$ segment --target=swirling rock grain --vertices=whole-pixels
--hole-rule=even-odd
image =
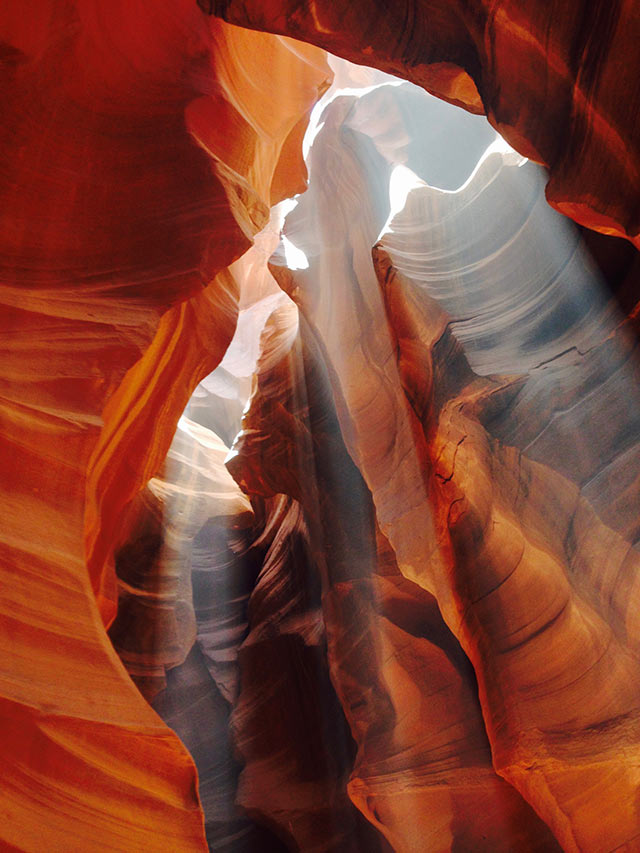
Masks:
[[[226,267],[248,247],[251,237],[268,219],[269,204],[304,187],[306,170],[295,152],[308,113],[330,77],[322,51],[210,21],[188,0],[161,3],[46,0],[28,14],[20,4],[4,4],[0,14],[0,98],[4,106],[0,138],[0,302],[3,308],[0,365],[2,563],[0,625],[4,808],[0,844],[21,850],[206,849],[193,762],[179,741],[142,699],[110,644],[105,629],[115,616],[117,592],[113,555],[127,506],[159,469],[192,388],[218,364],[233,334],[237,315],[237,285]],[[279,104],[269,106],[267,68],[278,75]],[[245,61],[251,64],[249,77],[239,73]]]

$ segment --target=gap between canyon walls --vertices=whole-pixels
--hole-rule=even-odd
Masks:
[[[415,224],[441,213],[465,220],[454,199],[418,187],[390,221],[360,204],[347,222],[364,225],[355,246],[333,241],[347,223],[326,215],[327,195],[302,196],[286,225],[287,239],[307,257],[308,271],[288,270],[277,253],[273,273],[302,309],[299,329],[283,302],[265,329],[259,388],[245,417],[274,453],[257,468],[274,479],[251,505],[220,472],[225,447],[194,426],[179,436],[229,501],[217,514],[232,520],[234,560],[259,528],[262,542],[247,558],[246,578],[262,573],[252,615],[259,629],[294,596],[294,613],[270,662],[309,654],[343,744],[321,787],[328,801],[340,790],[339,814],[361,850],[378,842],[370,824],[397,849],[414,849],[430,830],[436,844],[495,850],[515,837],[524,849],[555,848],[528,800],[568,849],[605,849],[610,838],[631,839],[636,771],[635,617],[625,607],[635,589],[637,524],[628,508],[637,494],[635,352],[624,322],[593,296],[595,272],[573,233],[545,292],[562,298],[589,333],[576,336],[550,308],[548,341],[531,312],[523,312],[529,341],[491,345],[490,319],[504,332],[518,306],[494,306],[484,331],[466,320],[486,295],[484,278],[475,291],[445,232],[427,235]],[[179,743],[137,694],[103,633],[117,611],[113,551],[122,555],[150,504],[154,514],[172,490],[156,475],[151,497],[143,487],[161,465],[192,389],[222,358],[234,333],[244,280],[259,275],[244,252],[275,202],[305,189],[302,139],[310,109],[331,79],[322,50],[204,18],[190,0],[150,8],[141,3],[52,2],[32,26],[10,9],[0,13],[8,44],[0,83],[8,92],[4,175],[3,300],[5,311],[3,410],[6,531],[2,548],[11,596],[3,604],[6,674],[2,696],[9,814],[0,838],[19,849],[42,849],[42,803],[30,796],[28,766],[38,743],[40,781],[48,801],[47,845],[83,849],[198,849],[205,845],[193,764]],[[466,12],[463,33],[450,4],[437,10],[446,45],[437,51],[418,14],[401,50],[411,58],[425,36],[427,58],[378,61],[477,113],[483,107],[514,143],[551,165],[550,200],[590,225],[636,238],[637,169],[626,127],[637,97],[622,106],[611,96],[607,57],[592,47],[590,14],[581,15],[584,51],[573,50],[569,73],[558,59],[572,27],[563,18],[550,42],[523,39],[529,19],[515,7],[492,20]],[[249,26],[287,28],[374,63],[394,46],[392,20],[381,40],[345,45],[331,7],[316,3],[291,18],[276,4],[262,4]],[[332,811],[312,808],[314,791],[291,816],[249,761],[242,789],[246,810],[289,841],[313,838]],[[359,192],[387,200],[394,129],[370,146],[356,126],[368,116],[344,109],[334,128],[351,139]],[[537,167],[492,158],[475,178],[490,219],[500,208],[487,186],[524,194],[535,217],[545,220]],[[362,505],[343,509],[379,569],[368,578],[338,511],[328,506],[314,522],[311,495],[299,490],[309,460],[323,489],[341,505],[337,457]],[[152,695],[163,680],[201,678],[208,665],[196,647],[180,671],[197,629],[188,611],[175,630],[179,637],[142,687]],[[386,428],[372,448],[355,388],[368,370],[384,388],[385,409],[408,454],[385,461]],[[442,742],[415,743],[429,725],[430,680],[411,676],[416,671],[437,671],[443,693],[452,697],[440,723],[458,727],[474,758],[466,764]],[[603,441],[589,399],[598,387],[630,410]],[[515,615],[506,640],[497,615],[530,597],[539,583],[545,591],[527,634]],[[638,29],[623,3],[609,42],[620,51]],[[545,91],[561,92],[542,109],[537,87],[520,79],[530,66],[551,74]],[[335,260],[353,295],[336,307],[326,299]],[[278,438],[263,401],[281,414],[290,477],[277,467]],[[334,528],[341,531],[337,582],[321,553]],[[255,475],[250,437],[234,462],[239,480]],[[593,419],[578,452],[566,438],[576,427],[571,410]],[[243,650],[245,666],[260,676],[260,629]],[[576,792],[596,790],[609,815],[600,826],[589,817],[593,802]],[[323,583],[304,597],[294,580],[299,565]],[[513,37],[513,67],[501,65],[495,42]],[[354,365],[346,348],[361,328],[364,354]],[[588,302],[566,298],[566,289],[585,278]],[[576,653],[543,672],[558,643]],[[368,821],[360,821],[340,787],[353,768],[349,794]],[[216,8],[226,16],[253,14],[249,3]],[[351,335],[337,340],[335,318],[351,318]],[[392,777],[415,780],[418,764],[428,770],[400,792]],[[264,593],[285,564],[284,589]],[[381,350],[367,325],[385,322]],[[21,335],[39,343],[26,363]],[[420,251],[435,265],[416,269],[413,252]],[[410,819],[424,803],[424,823],[411,830]],[[460,282],[454,298],[443,294],[452,275]],[[446,248],[444,271],[428,249]],[[499,276],[501,298],[508,292],[508,270]],[[354,4],[348,15],[375,21]],[[245,738],[243,755],[262,756]],[[417,537],[432,514],[434,530]],[[233,723],[242,742],[242,713]],[[397,742],[409,759],[398,765]],[[579,720],[562,714],[579,706]],[[630,759],[619,763],[620,741]],[[278,845],[267,832],[258,843]]]
[[[411,81],[443,99],[488,117],[490,122],[519,153],[548,167],[550,178],[546,195],[552,206],[591,229],[628,238],[638,246],[640,226],[637,201],[640,194],[640,156],[636,120],[640,104],[640,87],[635,60],[640,20],[634,0],[619,0],[607,4],[576,0],[550,7],[544,2],[473,0],[403,0],[389,5],[378,0],[360,0],[344,5],[327,0],[299,3],[286,0],[199,0],[202,8],[238,25],[286,35],[319,45],[331,53],[361,64],[370,65]]]
[[[207,766],[207,744],[177,714],[184,685],[215,683],[227,701],[216,704],[218,738],[233,704],[232,729],[244,763],[236,797],[246,812],[301,849],[374,849],[342,798],[348,773],[350,798],[396,850],[447,849],[461,843],[472,849],[555,849],[555,842],[524,800],[532,803],[569,850],[633,833],[633,812],[615,804],[632,799],[635,786],[605,736],[588,747],[603,769],[593,771],[581,757],[584,729],[630,724],[637,696],[624,601],[608,606],[620,577],[632,585],[638,561],[624,546],[637,537],[625,483],[604,495],[600,484],[622,468],[637,470],[638,400],[634,345],[627,323],[613,308],[577,231],[545,204],[543,171],[503,146],[491,146],[470,177],[466,168],[445,192],[415,177],[416,172],[436,184],[437,139],[420,146],[449,109],[452,135],[479,121],[397,81],[355,96],[349,89],[322,114],[309,154],[311,185],[286,219],[283,245],[273,258],[272,271],[303,312],[300,328],[286,301],[277,300],[264,332],[254,392],[229,466],[251,499],[260,546],[242,544],[240,565],[248,607],[248,620],[235,608],[236,632],[226,649],[216,648],[215,615],[195,595],[199,666],[192,660],[168,673],[169,687],[155,704],[178,727],[203,769],[201,780],[207,791],[219,768]],[[230,542],[233,513],[247,519],[247,506],[228,481],[220,487],[237,509],[207,508],[203,482],[219,478],[224,446],[203,463],[206,439],[187,418],[178,432],[175,454],[194,487],[202,533]],[[300,642],[325,697],[341,699],[327,713],[344,742],[331,740],[311,713],[297,742],[321,744],[305,765],[291,742],[292,720],[283,732],[268,711],[292,701],[286,686],[296,683]],[[629,411],[604,446],[597,432],[603,413],[592,400],[594,387],[624,398]],[[260,251],[244,261],[244,299],[271,294],[264,268],[273,234]],[[207,399],[224,408],[232,379],[223,374],[202,385],[189,417],[202,419]],[[610,817],[595,826],[588,803],[572,803],[572,790],[596,785]],[[390,214],[390,179],[401,162],[414,187]],[[590,701],[589,682],[603,678],[622,723]],[[616,553],[605,582],[596,581],[598,537]],[[201,593],[213,595],[204,577],[205,537],[199,534],[197,583]],[[592,420],[584,436],[592,450],[571,447],[578,424]],[[550,673],[563,700],[550,701],[545,685],[554,658],[560,673]],[[448,746],[442,729],[460,727],[465,748]],[[240,661],[241,693],[234,694],[229,656]],[[210,837],[225,838],[219,805],[211,820]],[[233,437],[226,418],[207,415],[208,425]],[[328,743],[341,761],[327,769],[320,758]],[[523,650],[532,672],[522,682],[516,673]],[[345,743],[344,714],[357,748],[355,760]],[[577,693],[562,682],[562,672],[579,673]],[[185,472],[153,489],[168,496]],[[487,730],[497,769],[524,795],[523,799],[494,772]],[[292,249],[298,249],[299,270],[286,267]],[[582,707],[580,726],[563,711]],[[434,679],[447,703],[434,705]],[[569,664],[558,648],[577,650]],[[297,571],[311,590],[302,596]],[[263,679],[278,670],[277,687]],[[228,595],[217,579],[213,594]],[[540,596],[534,613],[530,589]],[[312,777],[313,797],[303,793]]]
[[[430,103],[403,111],[399,105],[413,96],[409,87],[379,88],[356,102],[340,98],[326,114],[310,152],[311,185],[285,223],[285,235],[307,258],[303,269],[288,270],[285,251],[274,257],[271,269],[283,288],[293,296],[325,355],[343,437],[370,491],[379,524],[405,580],[436,598],[447,624],[474,665],[494,765],[550,825],[565,849],[606,849],[635,835],[635,815],[638,696],[636,622],[620,590],[637,589],[638,554],[628,546],[637,542],[639,399],[636,337],[628,320],[618,312],[575,228],[549,208],[543,196],[544,172],[508,151],[490,150],[459,193],[443,192],[418,181],[403,210],[387,223],[389,173],[399,160],[418,172],[427,167],[406,140],[423,137]],[[458,819],[460,804],[426,806],[437,777],[425,757],[417,762],[425,774],[421,785],[406,785],[390,808],[381,765],[368,772],[366,726],[349,718],[349,701],[342,700],[360,751],[349,786],[352,798],[397,849],[420,849],[418,839],[429,839],[428,849],[448,849],[458,832],[473,849],[482,844],[482,827]],[[250,411],[236,471],[269,471],[269,456],[255,463],[254,435],[269,435],[268,424],[258,429]],[[402,817],[402,797],[421,803],[433,826],[413,830]],[[433,729],[415,722],[421,689],[414,683],[414,709],[397,715],[417,732]],[[586,787],[597,789],[601,809],[597,814],[574,794]],[[629,760],[620,763],[607,727],[629,744]],[[394,773],[415,775],[415,740],[406,742],[408,763]],[[598,577],[606,542],[613,546],[611,568]],[[399,679],[380,663],[370,665],[387,685]],[[363,702],[362,720],[384,719],[386,715]],[[354,674],[332,671],[338,694]],[[544,846],[550,844],[528,819],[521,821]],[[254,418],[271,404],[256,393]],[[609,428],[609,392],[616,412],[616,429]],[[443,836],[437,837],[437,817],[449,816]],[[499,830],[487,849],[510,842]],[[595,684],[605,684],[606,700],[594,699]],[[343,658],[329,642],[329,660]],[[391,702],[401,704],[401,694],[390,689]],[[396,112],[404,133],[389,118]],[[267,381],[261,396],[273,393]],[[387,754],[378,739],[378,756]]]

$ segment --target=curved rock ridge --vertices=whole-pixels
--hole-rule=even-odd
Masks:
[[[450,316],[452,330],[465,349],[473,369],[483,375],[503,373],[512,376],[508,417],[488,412],[486,426],[498,439],[523,451],[529,457],[550,466],[580,486],[603,520],[635,545],[639,536],[637,508],[640,504],[640,356],[633,320],[624,315],[611,297],[576,227],[548,207],[543,194],[544,176],[536,165],[490,149],[461,193],[444,193],[415,181],[402,212],[394,217],[380,241],[396,269],[420,285]]]
[[[384,849],[373,831],[347,798],[346,785],[354,751],[345,718],[330,681],[326,655],[326,632],[322,617],[320,587],[317,567],[310,553],[309,536],[301,506],[287,495],[278,495],[266,501],[265,529],[256,546],[262,549],[261,571],[250,599],[248,616],[250,631],[239,652],[241,688],[232,716],[233,739],[244,765],[239,780],[237,803],[249,814],[274,829],[290,849],[321,851],[340,850],[351,851]]]
[[[386,225],[391,210],[390,177],[399,164],[419,174],[428,174],[433,161],[446,162],[446,149],[461,126],[489,144],[496,138],[482,117],[471,116],[448,105],[440,105],[433,98],[408,84],[382,86],[361,96],[339,96],[324,110],[322,126],[309,152],[310,187],[285,221],[284,235],[305,254],[309,268],[292,272],[285,267],[286,256],[279,250],[272,260],[271,271],[316,329],[325,346],[346,407],[337,407],[345,442],[373,494],[379,525],[393,546],[400,569],[408,578],[422,571],[425,551],[432,550],[434,561],[439,559],[435,535],[428,525],[429,497],[420,469],[427,450],[401,385],[392,337],[389,332],[382,296],[371,259],[371,249]],[[429,135],[430,118],[441,117],[443,106],[453,118],[450,133],[431,135],[431,146],[421,146],[410,142]],[[471,147],[463,173],[472,172],[481,146]],[[391,135],[385,118],[392,110],[400,125]],[[408,513],[398,511],[397,489],[407,497]]]
[[[346,779],[353,751],[345,720],[328,678],[317,572],[308,553],[308,536],[298,503],[281,494],[266,502],[254,496],[255,514],[224,466],[227,449],[210,430],[182,417],[161,476],[150,481],[148,491],[157,503],[150,513],[148,496],[124,547],[117,554],[122,600],[110,635],[137,683],[149,696],[160,689],[152,703],[188,747],[197,764],[208,841],[212,849],[281,849],[278,840],[246,820],[246,814],[275,829],[290,845],[294,837],[300,849],[378,849],[376,835],[350,803],[346,793]],[[291,349],[297,326],[297,312],[283,292],[278,289],[279,308],[271,316],[263,335],[262,370],[277,362]],[[189,596],[180,594],[180,585],[192,587],[198,640],[187,658],[176,666],[176,653],[185,659],[193,613],[184,604]],[[219,401],[208,382],[200,385],[197,411],[206,413],[205,397],[214,409]],[[228,732],[231,708],[234,746],[245,765],[240,779]],[[246,302],[250,302],[254,279],[251,275],[241,280]],[[346,758],[332,760],[338,729],[343,733],[337,742]],[[164,522],[149,536],[159,508]],[[257,321],[250,309],[261,304],[256,301],[247,311],[246,324]],[[263,313],[273,304],[272,294],[261,301]],[[241,368],[241,352],[228,364]],[[188,639],[184,646],[176,642],[180,632]],[[308,758],[301,754],[301,744],[307,744]],[[245,601],[252,589],[248,615]],[[300,684],[292,697],[290,684]],[[243,373],[252,352],[246,352]]]
[[[154,699],[153,707],[180,737],[189,750],[198,768],[200,796],[205,817],[205,829],[209,849],[226,853],[253,853],[258,850],[268,853],[285,853],[287,847],[266,827],[256,824],[241,811],[235,802],[240,767],[229,734],[229,706],[217,688],[202,659],[200,648],[196,643],[184,663],[168,671],[166,689]]]
[[[133,679],[147,696],[151,697],[164,687],[166,670],[183,662],[196,639],[196,621],[192,583],[203,581],[198,572],[203,570],[195,554],[210,524],[225,537],[233,536],[227,528],[233,528],[240,538],[252,527],[253,515],[250,504],[233,482],[223,464],[229,449],[213,432],[183,417],[180,421],[160,477],[154,477],[130,508],[129,532],[124,545],[116,552],[116,566],[119,582],[118,614],[110,630],[111,640]],[[204,656],[220,689],[229,701],[235,693],[233,660],[219,659],[214,639],[210,650],[205,644]],[[241,635],[245,626],[239,613],[237,630]],[[218,584],[223,588],[232,581],[223,578]],[[200,640],[206,630],[200,619]],[[199,590],[195,602],[204,600]],[[215,601],[215,593],[209,590],[209,598]]]
[[[428,439],[431,502],[440,544],[450,561],[438,598],[444,616],[473,663],[496,770],[516,787],[550,826],[565,850],[607,850],[634,844],[639,822],[634,807],[638,795],[640,685],[636,615],[628,606],[637,593],[640,555],[601,521],[578,488],[548,466],[532,461],[525,453],[492,438],[482,425],[488,410],[492,421],[511,417],[509,383],[496,378],[480,379],[471,373],[448,328],[448,319],[422,289],[396,271],[383,249],[375,249],[374,259],[384,291],[391,325],[396,332],[403,385]]]
[[[640,224],[637,201],[640,190],[640,158],[636,121],[640,100],[636,44],[640,30],[640,12],[632,0],[598,3],[587,0],[573,0],[560,4],[514,0],[463,2],[459,0],[406,0],[392,4],[374,0],[364,0],[343,4],[328,0],[268,0],[197,0],[203,9],[237,25],[288,35],[317,45],[354,62],[374,66],[409,80],[448,101],[476,113],[484,112],[494,127],[524,156],[547,165],[551,174],[546,194],[552,206],[590,228],[628,238],[640,245]]]
[[[0,611],[1,699],[3,710],[3,816],[0,845],[19,850],[203,850],[205,842],[193,762],[179,741],[140,697],[108,640],[105,628],[114,618],[117,591],[113,552],[126,530],[126,507],[159,469],[192,388],[220,362],[234,331],[238,309],[237,282],[225,268],[248,247],[252,234],[268,220],[270,204],[304,187],[306,173],[298,144],[309,112],[331,78],[323,51],[206,19],[189,0],[160,3],[45,0],[31,16],[18,4],[4,4],[0,13],[0,86],[4,117],[0,131],[0,301],[3,307],[0,370],[2,563]],[[280,93],[277,103],[268,97],[273,83]]]
[[[292,835],[288,842],[297,850],[387,849],[406,851],[455,849],[459,845],[478,850],[554,850],[557,846],[547,829],[515,791],[495,774],[479,705],[474,673],[459,645],[442,620],[434,597],[400,575],[392,551],[376,527],[372,498],[344,445],[334,405],[337,388],[317,334],[302,319],[297,340],[278,359],[277,317],[265,329],[263,356],[259,363],[254,392],[228,466],[245,491],[273,502],[268,524],[275,532],[249,605],[250,632],[239,653],[242,689],[233,717],[235,737],[246,765],[240,777],[239,803]],[[331,681],[358,750],[354,758],[340,734],[340,716],[329,684],[322,679],[325,643]],[[382,836],[368,838],[347,810],[345,793]],[[299,660],[305,660],[303,680]]]
[[[162,522],[149,548],[148,523],[157,520],[153,512],[144,517],[117,556],[116,564],[120,579],[119,612],[109,634],[130,673],[160,715],[180,737],[196,763],[208,845],[215,851],[284,850],[275,836],[250,821],[236,803],[240,767],[230,737],[230,711],[238,702],[238,649],[247,632],[247,601],[256,581],[264,549],[253,541],[263,532],[260,512],[256,519],[252,507],[224,467],[228,449],[212,431],[184,417],[180,421],[162,475],[152,479],[146,489],[161,512]]]
[[[254,243],[229,269],[239,288],[238,317],[234,334],[221,362],[214,371],[205,377],[192,393],[185,414],[202,426],[207,426],[230,447],[239,430],[243,411],[251,392],[252,379],[259,356],[261,334],[268,317],[282,304],[289,301],[269,272],[268,261],[280,242],[280,232],[283,218],[284,204],[273,207],[269,223],[255,236]]]
[[[640,244],[637,201],[640,178],[634,129],[640,91],[634,64],[639,15],[631,0],[557,5],[426,0],[396,4],[227,0],[113,0],[44,0],[30,17],[14,3],[0,8],[0,221],[0,516],[0,709],[3,764],[1,848],[24,851],[403,851],[591,851],[636,850],[640,777],[639,554],[638,258],[618,247],[614,233]],[[323,49],[255,29],[295,35],[409,78],[424,89],[331,60],[343,84],[369,89],[361,98],[329,90],[332,72]],[[544,202],[545,172],[497,138],[481,112],[521,153],[550,167],[546,196],[556,208],[604,234],[585,236]],[[253,30],[202,15],[197,5]],[[291,210],[278,246],[282,210]]]
[[[324,357],[343,439],[369,490],[381,534],[388,540],[402,578],[435,600],[447,626],[473,664],[494,769],[519,790],[567,850],[633,849],[638,830],[638,626],[634,603],[638,588],[637,517],[637,343],[574,228],[543,203],[540,168],[509,152],[490,151],[457,194],[419,185],[409,194],[404,210],[387,222],[391,202],[385,194],[394,165],[384,126],[373,121],[375,91],[362,97],[371,104],[370,136],[352,130],[355,100],[337,99],[327,110],[310,154],[311,187],[285,222],[285,235],[308,258],[306,269],[286,270],[280,250],[272,261],[273,274],[296,301]],[[291,494],[307,494],[290,472],[291,455],[275,458],[262,452],[241,481],[248,490],[261,488],[270,466],[281,465]],[[266,382],[254,404],[267,424],[276,418]],[[397,812],[384,829],[395,847],[412,841],[390,836]],[[249,449],[260,442],[251,429],[244,440]],[[329,185],[314,181],[314,175],[332,175]],[[389,693],[392,703],[401,702],[401,689]],[[389,720],[379,707],[372,717]]]

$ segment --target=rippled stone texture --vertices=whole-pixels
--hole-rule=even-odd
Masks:
[[[253,543],[262,530],[249,502],[232,479],[223,464],[229,449],[209,429],[182,417],[162,475],[150,481],[149,488],[163,510],[161,541],[151,561],[138,552],[135,564],[141,582],[136,590],[122,577],[123,557],[116,563],[121,583],[119,614],[109,634],[137,684],[153,699],[153,706],[180,737],[195,760],[207,839],[212,850],[281,850],[278,840],[266,830],[253,824],[236,803],[240,767],[230,735],[230,711],[238,703],[238,649],[247,632],[247,604],[260,568],[263,549]],[[160,670],[163,678],[150,681],[148,673]],[[127,549],[138,550],[135,537]]]
[[[637,509],[640,504],[640,367],[633,319],[623,314],[602,281],[600,273],[576,228],[548,208],[542,190],[545,175],[533,164],[497,152],[485,157],[464,192],[450,195],[423,185],[410,193],[403,212],[394,218],[380,242],[397,270],[414,281],[450,315],[452,331],[463,345],[474,369],[483,375],[508,374],[510,379],[508,418],[495,411],[487,423],[495,436],[535,460],[552,467],[579,486],[604,521],[634,545],[638,544]]]
[[[431,503],[440,548],[451,558],[444,577],[425,577],[423,583],[435,585],[444,615],[474,664],[496,769],[518,788],[548,823],[566,850],[617,848],[633,838],[638,828],[633,806],[638,791],[638,716],[640,700],[636,638],[626,601],[616,600],[616,586],[633,587],[637,584],[640,555],[603,523],[577,488],[547,465],[533,462],[527,454],[498,440],[481,426],[509,419],[514,386],[496,379],[476,379],[457,355],[460,371],[449,371],[456,345],[448,338],[447,321],[425,294],[395,272],[382,251],[375,257],[398,339],[403,384],[429,440]],[[443,377],[451,375],[450,400],[443,394]],[[615,745],[626,744],[623,760]],[[437,391],[432,375],[441,379]]]
[[[0,380],[2,444],[2,680],[3,820],[0,843],[10,849],[347,850],[590,850],[633,849],[638,837],[638,489],[637,262],[600,237],[594,265],[577,232],[543,202],[544,172],[499,144],[473,169],[494,134],[475,113],[484,112],[518,150],[550,166],[552,204],[588,225],[638,240],[635,128],[639,82],[629,58],[637,40],[637,12],[631,3],[544,5],[424,2],[377,9],[374,3],[214,2],[214,10],[233,20],[302,37],[407,77],[468,111],[455,113],[407,83],[331,102],[311,151],[311,188],[289,217],[272,272],[301,310],[301,321],[265,269],[275,229],[241,259],[274,203],[305,188],[301,144],[308,113],[330,78],[323,51],[207,19],[191,0],[149,3],[45,0],[28,20],[23,9],[1,9],[0,79],[5,121],[0,131],[2,362]],[[253,393],[229,466],[244,496],[222,467],[251,386]],[[405,202],[397,179],[409,169],[421,180]],[[344,69],[344,79],[380,82],[380,74]],[[206,376],[176,434],[175,425],[195,384]],[[142,700],[127,672],[191,754]],[[618,302],[604,297],[598,269],[608,277]],[[306,270],[284,261],[295,246]]]
[[[284,493],[300,505],[279,512],[279,532],[251,599],[249,618],[253,629],[239,654],[247,685],[239,703],[237,736],[247,765],[241,777],[240,802],[255,806],[256,796],[264,815],[289,828],[301,850],[379,850],[384,837],[394,850],[447,850],[463,844],[475,850],[553,850],[556,846],[547,829],[516,792],[493,772],[472,669],[459,645],[442,620],[434,597],[401,576],[386,540],[377,532],[372,497],[344,445],[333,402],[332,372],[310,327],[301,319],[299,338],[278,360],[267,348],[265,361],[259,367],[255,391],[229,467],[247,492],[265,496]],[[306,690],[297,692],[297,679],[284,680],[291,669],[283,649],[298,636],[305,641],[297,656],[318,654],[325,631],[330,677],[358,750],[353,759],[338,738],[340,730],[326,699],[309,703],[308,692],[322,689],[322,666],[311,657],[304,669]],[[313,752],[319,738],[325,755],[342,760],[342,790],[381,833],[368,839],[339,814],[340,776]],[[287,557],[296,527],[301,543],[295,558],[297,581],[289,580]],[[308,827],[326,796],[322,791],[331,781],[331,809],[319,825]],[[268,665],[267,650],[274,630],[281,639],[280,666]],[[282,679],[269,678],[270,687],[259,691],[264,664],[271,673],[285,666]],[[315,598],[315,612],[300,605]],[[342,834],[331,838],[334,820]],[[328,683],[323,696],[332,696]],[[281,799],[274,790],[287,791]]]
[[[330,77],[323,52],[269,36],[246,32],[205,17],[190,0],[161,3],[46,0],[33,10],[12,2],[0,9],[0,85],[3,119],[0,129],[0,301],[2,305],[0,371],[1,487],[0,497],[2,594],[0,612],[3,816],[0,845],[26,850],[203,850],[205,842],[193,763],[182,744],[140,697],[104,631],[115,615],[117,591],[112,553],[124,532],[126,507],[160,466],[193,386],[219,363],[233,334],[238,309],[236,280],[225,268],[248,247],[251,237],[268,219],[270,204],[304,188],[306,173],[298,145],[308,113]],[[277,103],[266,96],[274,85],[280,92]]]
[[[390,219],[385,185],[395,161],[421,171],[420,160],[407,161],[402,131],[391,145],[384,121],[374,118],[389,96],[402,103],[402,86],[363,95],[362,99],[340,98],[328,107],[311,153],[311,188],[285,222],[285,234],[307,256],[308,268],[291,271],[277,254],[272,269],[283,287],[294,297],[324,348],[344,439],[371,492],[377,520],[406,582],[435,599],[445,622],[473,665],[494,769],[517,788],[551,828],[565,850],[606,850],[633,843],[637,832],[639,680],[635,599],[638,586],[637,479],[640,400],[637,343],[632,324],[606,289],[576,229],[545,204],[543,170],[497,144],[489,150],[464,186],[453,194],[415,178],[403,210]],[[362,808],[398,849],[415,849],[397,795],[382,817],[371,802]],[[389,693],[396,708],[422,682],[414,675]],[[347,190],[338,195],[313,178],[324,173]],[[405,112],[404,129],[417,134],[421,117]],[[433,841],[425,849],[447,849],[452,837]],[[425,721],[418,730],[425,738],[434,723]],[[349,790],[357,803],[359,787],[354,777]],[[379,708],[368,719],[385,720]],[[409,640],[414,662],[419,647]],[[369,116],[368,133],[359,117]]]
[[[548,199],[556,208],[587,226],[640,241],[640,224],[637,200],[640,193],[640,155],[635,117],[640,109],[640,78],[637,72],[637,43],[640,32],[640,14],[634,0],[617,0],[605,3],[581,0],[552,4],[519,0],[472,0],[405,0],[391,4],[377,0],[337,3],[332,0],[199,0],[203,8],[239,25],[287,35],[320,45],[334,54],[404,77],[442,98],[477,113],[484,112],[494,126],[520,153],[549,167]]]
[[[129,672],[145,695],[151,698],[164,687],[166,670],[183,662],[196,639],[196,617],[192,601],[226,599],[225,591],[234,588],[234,577],[228,578],[228,559],[216,560],[215,542],[219,539],[223,555],[228,540],[250,536],[253,514],[250,504],[234,483],[223,464],[229,449],[216,435],[206,428],[184,417],[180,421],[160,477],[153,478],[146,488],[130,506],[125,524],[126,540],[116,552],[116,570],[119,582],[118,614],[110,629],[110,637]],[[224,695],[230,700],[235,694],[235,668],[225,651],[217,649],[216,636],[221,633],[228,643],[235,633],[241,636],[245,627],[241,595],[237,600],[238,616],[222,627],[206,624],[203,613],[199,622],[200,641],[213,676]],[[208,542],[207,562],[200,566],[198,552],[203,540]],[[232,575],[240,577],[240,554],[235,554]],[[197,589],[194,597],[193,582],[208,589]]]

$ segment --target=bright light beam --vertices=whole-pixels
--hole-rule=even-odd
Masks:
[[[282,239],[287,266],[290,270],[309,269],[309,263],[306,255],[302,250],[298,248],[283,234]]]

